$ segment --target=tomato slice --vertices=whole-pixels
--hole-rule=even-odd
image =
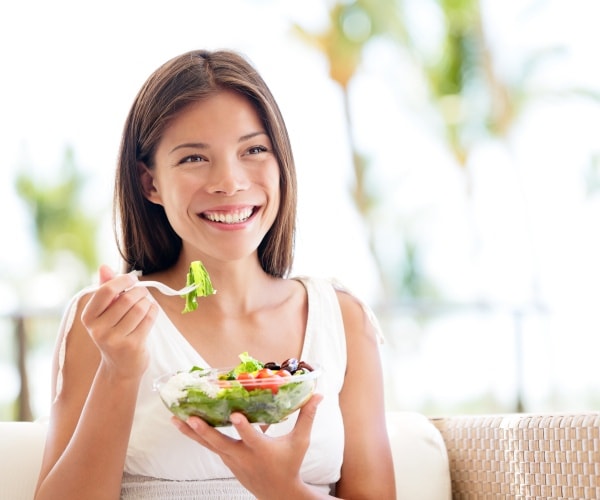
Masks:
[[[277,375],[277,372],[272,370],[268,368],[262,368],[256,375],[256,381],[261,380],[257,384],[257,388],[270,389],[273,395],[278,394],[279,386],[284,383],[282,378]]]
[[[283,378],[287,378],[292,376],[292,375],[289,371],[284,369],[281,369],[276,372],[276,375]]]
[[[242,372],[237,375],[236,380],[240,382],[245,389],[249,391],[255,390],[258,386],[254,383],[255,379],[252,373],[248,372]]]

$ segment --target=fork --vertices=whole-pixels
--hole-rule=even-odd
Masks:
[[[166,295],[173,296],[180,296],[185,295],[199,287],[199,284],[192,284],[177,290],[170,287],[161,282],[157,281],[148,280],[146,281],[138,281],[131,287],[126,290],[136,287],[154,287],[162,293]]]

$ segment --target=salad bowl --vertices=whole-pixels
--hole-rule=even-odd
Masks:
[[[298,368],[292,371],[285,368],[285,364],[269,367],[275,363],[263,364],[249,357],[235,367],[219,369],[203,369],[196,366],[189,370],[164,375],[156,380],[154,386],[166,407],[175,415],[183,420],[191,416],[198,416],[213,427],[230,426],[230,413],[239,412],[245,415],[249,422],[260,424],[274,424],[282,421],[305,404],[314,392],[322,368],[293,360]]]

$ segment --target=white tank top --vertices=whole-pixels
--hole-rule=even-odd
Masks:
[[[179,332],[161,308],[147,341],[150,357],[150,364],[141,381],[126,459],[122,498],[252,498],[217,455],[180,433],[170,421],[171,414],[163,404],[153,386],[154,380],[164,374],[187,369],[194,365],[210,367]],[[297,279],[306,287],[308,299],[308,317],[301,359],[318,364],[324,369],[316,388],[324,397],[318,408],[312,429],[310,444],[301,467],[302,480],[325,493],[332,493],[334,484],[339,480],[344,448],[344,431],[339,399],[346,369],[346,341],[341,312],[335,291],[338,287],[328,280],[302,277]],[[266,431],[267,435],[274,436],[286,434],[293,428],[297,418],[297,411],[283,422],[270,425]],[[75,296],[65,319],[64,332],[70,330],[77,301],[88,289]],[[64,334],[59,357],[59,376],[56,390],[60,390],[67,334]],[[234,427],[218,428],[223,433],[237,437]]]

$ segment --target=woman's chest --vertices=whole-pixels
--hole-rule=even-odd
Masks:
[[[238,354],[248,352],[251,356],[264,362],[271,361],[282,361],[291,357],[300,357],[305,336],[306,324],[299,315],[292,314],[257,318],[229,319],[225,321],[203,323],[199,325],[182,325],[179,332],[192,347],[211,367],[236,365],[239,361]]]
[[[305,339],[308,317],[307,299],[302,295],[293,295],[288,299],[241,313],[219,313],[218,311],[198,309],[192,313],[182,314],[177,311],[162,308],[168,322],[172,326],[173,334],[179,337],[201,356],[208,365],[215,367],[223,367],[235,365],[239,362],[239,354],[245,352],[262,361],[282,361],[291,357],[300,358]]]

